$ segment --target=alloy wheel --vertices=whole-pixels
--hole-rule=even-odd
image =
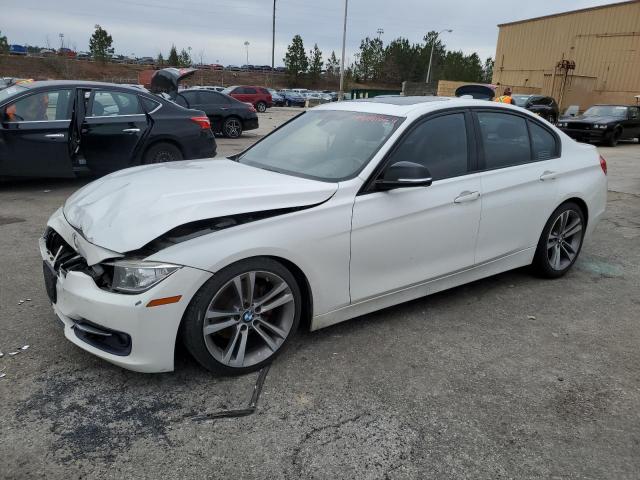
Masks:
[[[279,349],[288,337],[294,323],[296,308],[294,297],[291,288],[286,281],[274,273],[265,271],[249,271],[236,276],[220,288],[213,296],[205,312],[202,331],[207,349],[216,360],[226,366],[239,368],[252,366],[269,358]]]
[[[241,133],[241,126],[240,122],[236,119],[233,118],[228,120],[225,124],[225,134],[232,138],[237,138]]]
[[[572,264],[579,251],[582,240],[582,221],[580,215],[573,210],[566,210],[561,212],[554,222],[549,232],[547,240],[547,257],[549,264],[554,270],[559,271],[563,270]]]

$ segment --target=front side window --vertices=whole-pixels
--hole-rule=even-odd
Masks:
[[[388,165],[403,161],[407,161],[424,165],[429,171],[433,181],[467,174],[468,168],[468,154],[465,118],[464,113],[455,113],[441,116],[425,121],[412,130],[403,140],[391,156]]]
[[[531,162],[531,155],[528,131],[525,118],[514,115],[498,112],[478,112],[477,116],[480,128],[480,132],[484,149],[485,168],[490,170]]]
[[[129,115],[142,114],[143,112],[137,95],[129,93],[116,92],[110,91],[96,91],[94,94],[93,103],[90,116],[99,117]]]
[[[72,90],[54,90],[45,92],[36,93],[20,99],[14,103],[7,106],[5,110],[5,121],[12,122],[18,122],[66,120],[70,120],[70,114],[69,101]]]
[[[345,111],[318,110],[306,112],[269,135],[238,157],[239,162],[268,170],[326,181],[338,181],[354,177],[371,159],[384,144],[402,121],[400,117],[386,115]]]
[[[629,110],[629,118],[632,119],[639,119],[640,117],[640,109],[637,107],[630,107]]]

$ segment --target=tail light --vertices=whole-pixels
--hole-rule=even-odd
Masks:
[[[209,119],[207,116],[194,116],[196,117],[191,117],[190,120],[199,125],[203,130],[210,129],[211,127]]]
[[[600,155],[600,165],[605,175],[607,175],[607,165],[606,161],[602,155]]]

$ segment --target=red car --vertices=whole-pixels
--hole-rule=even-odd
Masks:
[[[254,86],[230,86],[222,92],[240,101],[252,104],[258,112],[264,112],[273,105],[272,96],[266,88]]]

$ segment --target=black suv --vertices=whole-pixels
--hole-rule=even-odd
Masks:
[[[559,108],[557,103],[552,97],[539,95],[533,95],[513,94],[512,98],[516,105],[526,109],[537,114],[551,123],[556,123],[559,117]]]
[[[57,177],[72,177],[79,173],[104,174],[131,166],[176,160],[212,157],[216,155],[216,144],[209,120],[202,111],[190,110],[138,88],[98,82],[64,81],[45,81],[13,85],[0,91],[0,176]]]
[[[557,125],[566,134],[579,141],[586,142],[602,142],[609,146],[617,146],[618,140],[640,138],[640,107],[623,105],[594,105],[586,110],[581,116],[561,118]]]

